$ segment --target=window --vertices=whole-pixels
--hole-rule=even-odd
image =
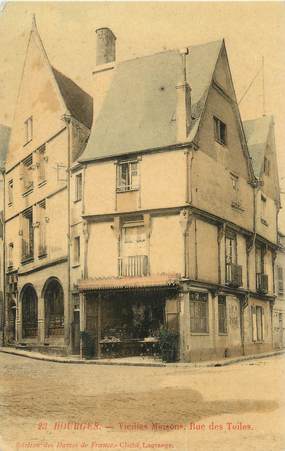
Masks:
[[[82,173],[81,173],[77,175],[76,174],[75,181],[75,201],[78,201],[82,199]]]
[[[264,158],[264,174],[268,176],[270,175],[270,162],[265,156]]]
[[[226,145],[226,137],[227,139],[226,132],[226,124],[224,123],[219,119],[215,117],[214,116],[214,121],[215,139],[216,141],[223,145]]]
[[[264,246],[260,245],[261,244],[256,244],[256,273],[259,274],[264,274],[264,262],[265,250]]]
[[[208,293],[198,292],[190,292],[190,327],[192,333],[208,333]]]
[[[284,291],[283,274],[283,268],[281,267],[277,267],[278,284],[278,293],[279,295],[283,295]]]
[[[38,180],[39,184],[44,183],[42,182],[46,181],[46,164],[47,158],[45,154],[46,150],[45,145],[38,149]]]
[[[74,265],[78,265],[80,262],[80,238],[79,236],[74,238]]]
[[[232,265],[237,263],[237,244],[236,235],[233,231],[227,230],[225,240],[225,253],[226,275],[226,283],[228,283],[232,281]]]
[[[33,216],[33,212],[32,208],[30,208],[24,212],[22,216],[22,261],[33,258],[34,254],[34,239]]]
[[[148,274],[148,262],[146,238],[145,228],[143,222],[131,222],[131,221],[124,224],[121,231],[120,250],[120,254],[118,262],[119,266],[118,271],[120,276],[144,276]]]
[[[126,162],[122,162],[118,164],[117,175],[117,190],[121,192],[135,190],[139,189],[138,169],[138,165],[137,161],[130,161]]]
[[[8,267],[11,268],[13,267],[13,257],[14,245],[13,243],[9,243],[8,250]]]
[[[33,138],[33,118],[31,117],[27,119],[24,124],[25,124],[25,144],[29,143]]]
[[[123,242],[126,243],[135,243],[144,242],[145,240],[145,234],[144,225],[139,225],[141,226],[135,226],[123,227]]]
[[[47,255],[46,234],[46,204],[45,200],[41,202],[40,202],[38,206],[39,220],[39,235],[38,252],[38,256],[41,258],[46,256]]]
[[[239,192],[239,177],[236,175],[232,173],[230,174],[231,178],[231,182],[233,190],[233,197],[232,206],[237,207],[241,206],[240,205]]]
[[[9,180],[8,185],[8,204],[9,206],[13,204],[13,180],[11,180],[13,179]]]
[[[258,342],[263,341],[264,337],[264,310],[262,307],[258,306],[252,306],[251,310],[252,312],[252,339],[254,342]]]
[[[261,222],[266,225],[267,225],[267,220],[266,222],[267,214],[267,202],[266,198],[262,193],[261,195]]]
[[[227,332],[227,313],[226,300],[226,296],[224,296],[220,295],[219,297],[218,295],[218,330],[220,334],[226,334]]]
[[[21,167],[21,177],[23,184],[23,194],[24,194],[30,191],[33,187],[33,168],[32,163],[33,165],[33,159],[32,155],[30,155],[22,162]]]

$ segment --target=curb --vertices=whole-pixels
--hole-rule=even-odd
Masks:
[[[78,364],[108,366],[121,366],[144,367],[152,367],[187,368],[220,367],[227,366],[245,361],[261,359],[284,354],[285,353],[285,349],[261,354],[241,356],[228,360],[205,362],[182,363],[146,362],[124,362],[99,360],[66,359],[63,357],[54,357],[34,355],[33,353],[29,354],[30,351],[24,351],[25,353],[11,349],[0,348],[0,352],[2,353],[43,361],[67,364]]]

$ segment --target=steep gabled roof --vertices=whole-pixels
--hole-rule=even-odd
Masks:
[[[105,98],[99,115],[93,125],[88,143],[79,161],[90,161],[96,159],[171,146],[177,144],[176,115],[176,85],[180,81],[182,68],[181,56],[178,50],[171,50],[152,55],[117,63],[110,88]],[[191,142],[196,135],[215,67],[223,42],[222,40],[201,45],[191,46],[186,57],[186,76],[191,88],[192,116],[191,127],[187,141]]]
[[[273,116],[264,116],[262,117],[245,121],[243,123],[246,139],[252,162],[254,173],[257,178],[260,178],[263,166],[265,153],[268,140],[269,131],[273,120]]]
[[[52,68],[53,72],[60,91],[63,98],[65,102],[67,108],[72,116],[80,122],[90,129],[92,124],[93,106],[93,101],[92,97],[83,90],[75,83],[70,79],[53,67]]]
[[[0,167],[2,167],[6,160],[6,156],[7,154],[11,130],[10,127],[0,124]]]

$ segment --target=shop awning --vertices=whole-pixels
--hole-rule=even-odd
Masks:
[[[114,278],[116,277],[80,280],[78,286],[80,292],[103,290],[132,289],[137,289],[163,287],[167,287],[169,288],[177,286],[182,275],[176,274],[160,274],[162,275],[157,275],[142,277],[122,277]]]

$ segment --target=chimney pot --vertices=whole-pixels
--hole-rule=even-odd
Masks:
[[[100,28],[96,30],[97,40],[96,63],[96,65],[100,65],[110,63],[115,61],[116,57],[116,37],[110,28],[104,27],[106,28]]]

